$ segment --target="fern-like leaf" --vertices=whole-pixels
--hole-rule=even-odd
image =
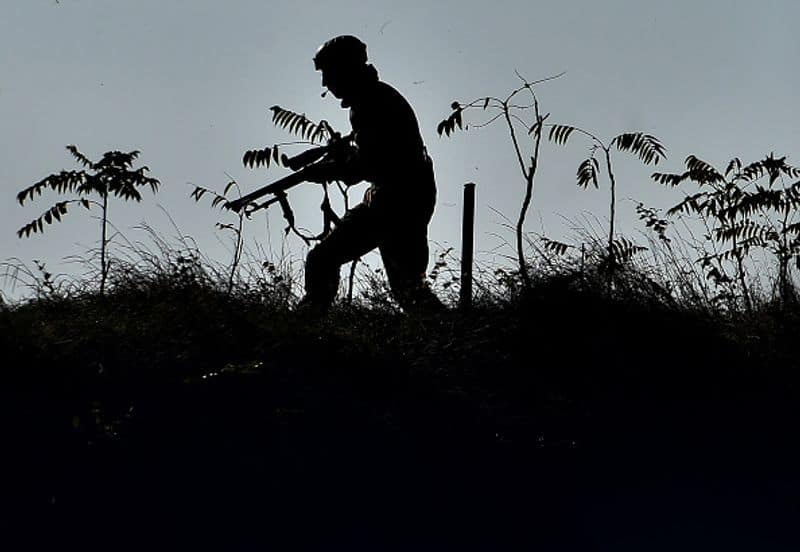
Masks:
[[[718,174],[718,172],[712,165],[693,155],[688,155],[685,161],[686,166],[689,171],[698,170],[705,172],[714,172]]]
[[[799,181],[784,189],[782,192],[779,208],[782,211],[797,210],[800,206],[800,181]]]
[[[55,221],[60,222],[62,216],[67,213],[67,204],[71,201],[63,201],[57,203],[46,211],[36,219],[35,219],[18,230],[17,234],[19,238],[28,237],[33,233],[43,233],[45,224],[50,225]]]
[[[661,184],[670,186],[675,187],[687,178],[689,173],[675,174],[677,173],[661,173],[655,172],[650,175],[655,181]]]
[[[204,195],[209,192],[209,190],[199,186],[195,186],[195,188],[190,195],[196,202],[199,202],[203,196]]]
[[[273,114],[272,121],[275,125],[288,131],[289,133],[298,135],[304,139],[314,142],[321,142],[331,138],[333,134],[333,130],[327,122],[323,120],[318,124],[307,118],[305,114],[300,114],[275,105],[270,108]]]
[[[595,188],[599,188],[598,183],[597,175],[599,171],[599,165],[597,159],[592,156],[581,163],[577,171],[577,183],[579,187],[586,188],[591,182]]]
[[[271,164],[282,165],[281,157],[278,144],[258,150],[247,150],[243,156],[243,163],[246,167],[253,168],[264,167],[269,168]]]
[[[21,191],[17,195],[17,199],[21,206],[26,199],[33,199],[34,195],[41,195],[44,189],[49,188],[58,193],[73,192],[77,190],[84,182],[87,178],[87,174],[83,171],[62,171],[57,174],[52,174],[31,186]]]
[[[77,161],[86,168],[94,169],[95,167],[94,163],[81,153],[75,145],[67,145],[66,148]]]
[[[226,197],[220,195],[216,195],[212,201],[212,208],[220,207],[230,210],[229,203]]]
[[[546,237],[542,236],[541,239],[545,250],[558,256],[562,256],[567,253],[568,250],[576,246],[550,239]]]
[[[234,181],[230,181],[226,187],[224,194],[220,194],[213,190],[200,186],[195,185],[194,189],[190,195],[197,203],[207,194],[213,197],[211,205],[214,208],[219,207],[226,210],[231,210],[228,199],[226,196],[231,186],[237,183]]]
[[[693,155],[689,155],[686,159],[685,163],[688,170],[684,174],[684,178],[692,181],[700,185],[721,183],[725,182],[724,176],[711,165]]]
[[[788,225],[783,231],[784,233],[792,235],[800,235],[800,222],[799,222]]]
[[[440,137],[444,133],[448,138],[450,134],[455,131],[455,128],[463,129],[462,114],[462,107],[458,102],[454,102],[450,105],[453,110],[451,114],[437,125],[437,132]]]
[[[697,214],[702,213],[705,209],[706,202],[701,200],[707,199],[708,194],[704,192],[702,192],[686,197],[680,202],[671,208],[666,212],[667,216],[681,215],[686,214]]]
[[[611,244],[611,253],[616,262],[624,263],[629,261],[637,254],[641,252],[648,251],[646,247],[636,245],[635,243],[623,237],[624,238],[615,239]]]
[[[719,253],[714,257],[721,260],[726,261],[739,258],[745,258],[751,249],[757,247],[763,247],[767,244],[764,241],[757,238],[752,238],[738,243],[737,246]]]
[[[644,221],[647,228],[651,228],[658,235],[659,239],[669,244],[671,241],[666,235],[666,231],[671,221],[661,218],[657,209],[647,206],[640,202],[637,202],[636,211],[640,220]]]
[[[717,240],[723,243],[736,240],[741,244],[746,242],[752,245],[765,243],[779,238],[773,230],[768,227],[746,219],[735,224],[714,229],[714,235]]]
[[[100,172],[111,169],[127,169],[132,167],[133,163],[138,157],[140,153],[137,149],[131,152],[111,151],[104,153],[100,161],[99,161],[93,165],[94,169]]]
[[[781,190],[775,190],[757,186],[755,193],[743,191],[737,195],[734,205],[723,214],[732,218],[740,215],[748,217],[759,211],[774,210],[779,210],[783,202],[784,194]]]
[[[738,157],[731,160],[725,172],[725,178],[732,174],[737,174],[741,172],[742,168],[742,163]]]
[[[615,146],[621,151],[628,151],[637,155],[644,164],[657,164],[661,159],[666,157],[666,149],[657,138],[651,135],[638,132],[640,133],[624,133],[617,136],[612,140],[611,145]]]
[[[132,180],[123,180],[112,183],[108,190],[115,196],[127,200],[133,200],[137,202],[141,202],[142,196],[136,188],[136,182]]]
[[[107,181],[107,177],[106,179],[102,173],[98,174],[87,175],[83,182],[77,187],[76,191],[81,195],[85,195],[91,193],[95,193],[102,197],[104,195],[108,192]]]
[[[766,169],[763,163],[763,159],[749,164],[742,169],[741,173],[744,180],[748,181],[752,181],[757,180],[763,176],[766,171]]]
[[[763,163],[770,180],[770,185],[772,185],[780,176],[786,172],[789,168],[785,161],[786,160],[786,156],[776,159],[772,153],[764,159]]]
[[[577,128],[572,126],[566,125],[553,125],[550,130],[548,136],[548,140],[557,144],[561,145],[565,145],[570,136]]]
[[[310,141],[314,143],[321,143],[332,138],[335,133],[332,128],[327,121],[323,119],[315,126],[309,137]]]

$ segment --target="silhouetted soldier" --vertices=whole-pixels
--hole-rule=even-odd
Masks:
[[[422,140],[414,111],[402,95],[391,86],[379,80],[377,71],[367,60],[366,45],[354,36],[338,36],[321,45],[314,58],[315,69],[322,71],[322,85],[341,101],[341,106],[349,109],[355,149],[345,161],[321,169],[318,180],[340,180],[350,183],[367,181],[371,184],[361,203],[346,213],[334,230],[310,251],[306,261],[305,283],[306,295],[300,307],[323,311],[331,305],[337,293],[341,265],[358,258],[378,247],[394,297],[407,313],[444,309],[428,286],[425,277],[429,253],[426,229],[434,211],[436,193],[433,166]]]

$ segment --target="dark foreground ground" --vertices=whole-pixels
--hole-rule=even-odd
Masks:
[[[193,289],[163,295],[153,289],[100,301],[96,298],[47,302],[1,312],[3,363],[3,549],[130,549],[307,550],[800,550],[800,434],[798,430],[798,325],[792,316],[766,313],[748,322],[725,321],[652,304],[619,303],[575,292],[546,290],[513,305],[415,320],[368,310],[342,310],[320,323],[295,318],[286,312]]]

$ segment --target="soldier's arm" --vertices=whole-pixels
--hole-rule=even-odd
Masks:
[[[357,163],[349,163],[339,160],[334,161],[322,161],[306,167],[303,171],[306,181],[320,183],[325,183],[337,181],[343,182],[349,185],[355,184],[364,179],[360,177],[361,172]]]
[[[321,183],[326,182],[340,181],[349,185],[353,185],[365,179],[363,160],[356,147],[347,147],[337,154],[326,158],[321,161],[308,166],[303,170],[308,181]]]

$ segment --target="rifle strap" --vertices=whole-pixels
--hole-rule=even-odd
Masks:
[[[323,214],[323,231],[312,239],[321,240],[327,236],[331,231],[333,225],[338,225],[341,219],[331,207],[329,196],[328,183],[323,183],[324,197],[320,208]]]
[[[287,194],[283,191],[275,192],[275,195],[281,208],[284,219],[287,221],[287,226],[284,231],[287,235],[291,230],[305,241],[308,246],[310,240],[299,231],[296,227],[295,219],[293,211],[288,201]]]

